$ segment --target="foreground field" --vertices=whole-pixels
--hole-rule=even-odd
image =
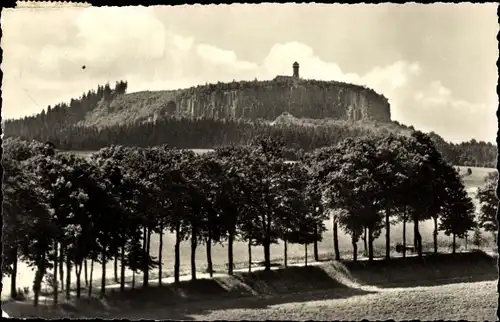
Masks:
[[[196,320],[280,320],[284,319],[293,320],[360,320],[364,319],[373,320],[385,320],[389,319],[398,320],[466,320],[470,321],[489,320],[496,320],[495,312],[497,305],[498,295],[495,291],[496,281],[452,284],[442,286],[386,289],[377,289],[375,293],[359,295],[352,295],[350,291],[327,290],[288,296],[284,296],[279,300],[287,303],[276,303],[276,299],[251,299],[241,300],[232,304],[232,308],[227,307],[214,309],[196,307],[193,311],[193,306],[175,309],[181,312],[188,312],[205,311],[201,313],[187,314],[187,317]],[[163,316],[161,309],[156,312],[149,312],[150,318]]]
[[[420,259],[414,257],[369,263],[348,261],[321,263],[306,267],[298,265],[269,272],[258,270],[251,273],[240,271],[233,276],[218,275],[211,279],[203,279],[147,288],[128,289],[122,293],[117,291],[109,292],[104,299],[91,298],[61,303],[57,310],[42,306],[36,310],[29,302],[4,302],[5,311],[15,317],[31,317],[60,318],[64,317],[85,318],[99,317],[106,318],[195,320],[359,320],[363,319],[384,320],[388,319],[401,320],[419,319],[424,320],[496,320],[495,316],[497,304],[496,282],[497,274],[495,258],[480,252],[431,256]]]

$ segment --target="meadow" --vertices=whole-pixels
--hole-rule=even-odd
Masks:
[[[464,174],[463,179],[469,193],[474,200],[474,194],[478,186],[482,186],[485,174],[497,170],[493,169],[471,167],[472,172],[471,176],[466,174],[467,167],[459,167],[460,173]],[[174,266],[174,235],[166,232],[163,237],[163,269],[162,276],[170,276]],[[318,243],[318,251],[320,259],[329,259],[333,257],[333,244],[332,219],[325,222],[327,230],[323,235],[323,240]],[[223,244],[215,244],[212,248],[212,258],[215,271],[222,272],[226,270],[227,256],[227,247]],[[248,247],[246,243],[236,241],[234,245],[234,260],[236,268],[246,266],[248,261]],[[32,287],[34,272],[23,263],[19,263],[17,281],[17,287]],[[433,225],[432,220],[420,223],[420,230],[423,240],[424,251],[432,249],[432,239]],[[181,245],[181,272],[188,274],[190,270],[190,241],[183,241]],[[339,229],[339,246],[343,258],[352,258],[351,238]],[[304,261],[305,250],[303,246],[295,244],[288,244],[288,257],[290,262]],[[199,245],[196,252],[197,262],[197,270],[201,272],[207,267],[205,245]],[[276,263],[283,263],[283,245],[279,243],[271,246],[272,261]],[[394,245],[402,240],[403,224],[396,224],[391,227],[391,243]],[[375,249],[375,256],[382,255],[385,249],[384,230],[381,235],[374,243]],[[449,252],[449,246],[452,238],[440,233],[438,237],[441,252]],[[264,256],[262,247],[252,247],[252,261],[262,261]],[[151,254],[158,258],[159,235],[152,235]],[[413,244],[413,226],[410,222],[406,228],[406,244]],[[101,274],[101,266],[97,263],[94,267],[94,286],[100,285],[99,281]],[[4,278],[3,284],[2,298],[7,298],[10,285],[10,278]],[[107,265],[106,276],[112,281],[114,270],[113,265],[110,261]],[[313,248],[310,244],[308,254],[308,260],[313,260]],[[81,151],[76,153],[87,157],[94,151]],[[363,243],[358,241],[359,255],[362,259]],[[159,274],[156,269],[151,272],[153,278]],[[486,234],[482,235],[491,241],[491,237]],[[133,273],[127,270],[126,274],[130,277]],[[208,150],[196,150],[197,153],[202,153]],[[465,245],[465,241],[460,240],[459,244]],[[73,281],[77,278],[73,274]]]

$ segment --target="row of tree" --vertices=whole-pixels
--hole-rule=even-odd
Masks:
[[[344,140],[335,146],[320,149],[304,155],[300,162],[284,162],[282,141],[260,136],[247,146],[220,148],[211,153],[196,155],[192,151],[172,149],[165,146],[149,148],[129,148],[118,146],[103,148],[88,160],[70,154],[56,153],[53,145],[8,138],[4,145],[4,233],[3,274],[12,274],[12,295],[16,292],[15,281],[18,260],[26,261],[37,270],[34,282],[35,305],[37,305],[43,278],[48,269],[53,269],[55,282],[59,271],[66,269],[66,297],[70,295],[71,271],[76,270],[77,297],[81,292],[81,272],[87,261],[102,263],[101,294],[105,294],[106,264],[111,260],[121,263],[120,284],[123,292],[126,267],[134,272],[143,271],[143,286],[148,287],[149,270],[157,266],[161,284],[163,233],[169,231],[175,234],[174,277],[179,282],[180,262],[180,241],[190,239],[192,278],[196,279],[196,248],[203,243],[206,248],[208,271],[212,272],[211,246],[215,243],[225,243],[228,247],[228,273],[233,274],[233,242],[240,239],[250,246],[261,245],[264,251],[264,266],[269,271],[271,264],[270,245],[280,240],[284,241],[285,263],[288,243],[310,244],[319,242],[325,229],[324,222],[333,214],[335,259],[340,260],[338,233],[339,227],[352,237],[353,259],[357,259],[357,241],[363,237],[367,245],[369,261],[374,258],[373,242],[385,229],[386,257],[390,257],[392,247],[390,229],[392,223],[402,221],[406,230],[406,224],[412,222],[417,252],[422,257],[422,243],[418,223],[429,218],[434,220],[434,251],[437,252],[438,229],[454,237],[462,237],[477,225],[474,214],[474,206],[454,168],[445,162],[427,135],[415,131],[411,137],[391,135],[382,139],[371,137]],[[160,234],[158,258],[150,256],[152,233]],[[57,283],[55,283],[54,304],[58,301]],[[88,292],[92,292],[92,276]],[[249,265],[252,260],[249,246]]]
[[[230,145],[245,145],[250,143],[253,138],[260,135],[283,139],[289,149],[300,149],[307,151],[336,144],[346,138],[363,136],[368,134],[382,137],[393,131],[409,132],[415,129],[396,123],[355,126],[349,122],[327,123],[315,126],[307,126],[299,124],[279,124],[271,125],[267,122],[255,120],[230,120],[206,118],[196,119],[185,117],[172,116],[170,112],[158,116],[155,121],[147,122],[138,119],[130,123],[119,121],[115,125],[103,128],[95,126],[82,125],[81,121],[101,103],[108,107],[114,98],[126,93],[127,83],[120,80],[112,90],[109,84],[98,87],[97,91],[90,91],[78,99],[72,99],[69,104],[59,104],[36,115],[17,120],[6,120],[5,127],[5,137],[18,137],[25,140],[52,141],[59,149],[70,150],[95,150],[111,145],[138,146],[143,147],[166,144],[179,148],[200,148],[207,149]],[[490,167],[496,166],[497,148],[491,143],[472,141],[456,144],[448,143],[435,133],[430,133],[431,139],[448,162],[456,165]],[[211,91],[221,87],[223,83],[203,87]],[[171,111],[168,102],[162,110]],[[242,82],[244,86],[250,86],[254,82]],[[240,83],[230,83],[223,86],[235,86]],[[117,115],[127,115],[125,112]]]

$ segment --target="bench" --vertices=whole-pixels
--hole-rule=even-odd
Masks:
[[[399,253],[403,253],[403,251],[409,251],[414,254],[416,249],[414,245],[406,245],[405,244],[404,249],[402,244],[396,244],[396,252]]]

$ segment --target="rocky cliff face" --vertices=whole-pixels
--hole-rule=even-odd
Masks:
[[[230,118],[264,119],[273,120],[283,113],[287,112],[297,117],[318,118],[332,118],[344,120],[367,120],[390,121],[390,107],[387,99],[374,91],[360,86],[336,82],[311,81],[291,78],[287,79],[280,78],[272,81],[258,82],[248,82],[208,85],[176,92],[167,103],[163,105],[162,112],[170,114],[174,112],[193,117]]]
[[[211,84],[173,91],[141,92],[133,93],[118,97],[102,108],[98,108],[86,117],[85,124],[108,126],[118,123],[128,123],[139,120],[149,121],[171,115],[181,115],[193,118],[240,119],[238,118],[274,120],[282,114],[287,112],[298,118],[320,119],[327,118],[356,121],[361,120],[375,120],[383,122],[389,122],[391,117],[389,104],[386,98],[370,89],[355,85],[337,82],[329,82],[299,79],[290,77],[279,77],[270,81],[239,82]]]

